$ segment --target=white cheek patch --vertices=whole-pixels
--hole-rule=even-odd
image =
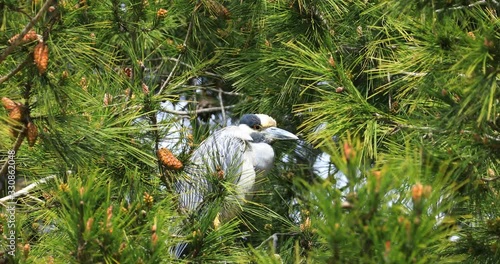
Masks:
[[[238,126],[230,126],[225,128],[226,134],[232,137],[239,138],[246,141],[252,141],[251,133],[255,132],[245,124],[242,124]]]
[[[263,114],[256,114],[256,116],[258,116],[261,122],[262,127],[265,128],[272,127],[276,127],[277,125],[276,120],[271,117],[267,115]]]

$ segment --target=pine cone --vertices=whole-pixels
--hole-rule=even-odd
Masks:
[[[328,59],[329,64],[333,67],[335,67],[336,63],[332,55],[330,55],[329,60]]]
[[[49,51],[48,47],[45,43],[41,42],[35,46],[34,53],[34,62],[36,65],[38,69],[40,74],[42,74],[47,70],[49,55]]]
[[[148,95],[150,91],[149,92],[149,87],[144,83],[142,83],[142,89],[144,94],[147,95]]]
[[[37,128],[34,123],[30,121],[27,125],[27,137],[28,143],[30,147],[33,147],[35,143],[38,136],[38,132]]]
[[[14,101],[6,97],[2,97],[2,103],[4,107],[8,112],[10,118],[16,121],[20,121],[24,119],[25,112],[25,106],[22,104]]]
[[[16,121],[20,121],[24,119],[25,109],[24,105],[19,104],[17,105],[9,112],[9,117],[14,120]]]
[[[221,8],[219,12],[220,16],[225,19],[229,19],[231,17],[231,13],[225,6],[221,6]]]
[[[164,166],[165,166],[169,169],[176,170],[180,170],[183,166],[182,162],[177,159],[172,153],[172,152],[165,148],[162,148],[158,150],[157,154],[158,158]]]
[[[7,111],[11,111],[20,104],[18,103],[17,103],[10,99],[6,97],[2,97],[2,103],[4,107]]]
[[[223,169],[219,166],[217,166],[216,169],[216,175],[219,180],[223,180],[225,177],[225,173]]]
[[[25,120],[26,109],[24,105],[20,103],[14,101],[6,97],[2,97],[2,103],[4,107],[8,112],[9,116],[9,118],[13,120],[15,122],[11,122],[11,125],[9,130],[10,134],[13,138],[17,138],[21,129],[22,129],[22,125],[23,124],[19,123]]]
[[[130,79],[131,77],[132,79],[133,74],[133,72],[132,68],[128,67],[127,67],[123,69],[124,74],[125,72],[126,77]]]
[[[154,201],[153,195],[152,197],[149,193],[145,192],[144,193],[143,200],[145,204],[149,207],[151,207]]]
[[[112,103],[113,97],[111,94],[107,93],[105,93],[103,99],[103,103],[106,107],[107,106]]]
[[[30,30],[22,39],[20,43],[20,45],[21,45],[34,41],[38,39],[38,37],[35,31],[34,30]],[[19,36],[19,34],[17,34],[10,38],[8,42],[9,44],[13,44]]]
[[[157,17],[159,18],[163,18],[167,16],[168,12],[168,11],[162,8],[160,8],[157,12]]]
[[[28,243],[24,245],[23,250],[24,259],[27,259],[29,255],[30,249],[30,244]]]

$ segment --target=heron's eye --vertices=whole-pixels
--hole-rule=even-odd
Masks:
[[[262,128],[262,126],[260,125],[255,125],[254,124],[253,129],[257,130],[261,130]]]

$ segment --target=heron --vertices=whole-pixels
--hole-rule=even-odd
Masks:
[[[229,126],[215,132],[203,141],[196,150],[192,153],[189,164],[185,169],[185,174],[176,182],[174,187],[178,194],[179,206],[181,210],[188,214],[194,214],[200,211],[210,200],[217,188],[214,183],[218,181],[229,183],[232,187],[225,196],[219,213],[222,222],[236,217],[241,210],[241,204],[252,198],[253,191],[257,176],[264,175],[272,168],[275,156],[272,143],[284,140],[298,140],[297,136],[283,129],[278,128],[275,119],[265,114],[245,114],[240,118],[239,125]],[[179,257],[188,244],[182,244],[175,249],[175,254]]]

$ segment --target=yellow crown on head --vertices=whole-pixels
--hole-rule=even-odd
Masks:
[[[277,126],[277,122],[271,117],[267,115],[263,114],[256,114],[256,116],[258,116],[261,122],[262,127],[265,128],[271,127],[275,127]]]

